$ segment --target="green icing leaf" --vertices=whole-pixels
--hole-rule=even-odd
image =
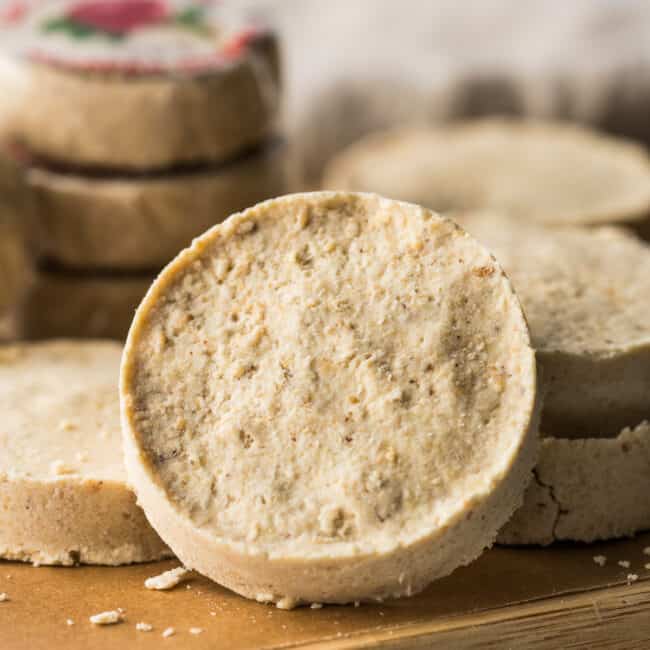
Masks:
[[[203,23],[204,13],[203,8],[197,6],[193,7],[189,7],[176,15],[175,18],[177,22],[190,26],[199,26]]]
[[[77,22],[67,17],[61,18],[54,18],[43,23],[42,29],[45,33],[58,32],[62,32],[66,33],[72,38],[79,40],[86,39],[95,36],[104,36],[114,41],[122,40],[124,36],[120,34],[98,30],[97,28]]]
[[[65,18],[54,18],[44,22],[42,25],[42,31],[46,32],[63,31],[68,31],[70,22],[69,19],[64,17]]]
[[[189,7],[174,16],[174,22],[183,27],[206,34],[209,34],[210,30],[204,23],[204,8],[197,6]]]

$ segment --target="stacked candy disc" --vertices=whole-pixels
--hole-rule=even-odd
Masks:
[[[29,194],[25,187],[20,169],[9,161],[0,159],[0,342],[11,339],[16,336],[18,307],[24,300],[33,277],[31,256],[29,255],[28,242],[30,205]]]
[[[277,133],[280,93],[280,76],[276,38],[267,28],[251,23],[222,3],[181,0],[67,0],[47,2],[10,2],[3,10],[0,26],[0,77],[5,89],[0,115],[0,134],[5,154],[23,167],[33,199],[38,229],[39,271],[22,310],[22,334],[28,337],[72,336],[124,336],[140,299],[159,270],[196,236],[233,212],[286,191],[286,170],[283,145]]]

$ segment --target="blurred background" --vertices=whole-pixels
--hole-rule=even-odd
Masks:
[[[468,2],[449,0],[327,0],[244,0],[243,5],[273,23],[280,32],[285,54],[286,122],[309,185],[316,185],[324,162],[337,150],[368,131],[405,121],[443,120],[452,117],[473,117],[486,114],[516,114],[569,119],[589,123],[605,130],[650,142],[650,3],[640,0],[546,0],[487,0]]]

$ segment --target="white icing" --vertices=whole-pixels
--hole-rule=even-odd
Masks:
[[[32,0],[8,0],[17,10],[6,9],[0,15],[0,48],[14,55],[50,61],[63,65],[90,67],[133,68],[153,71],[189,67],[194,68],[227,64],[237,53],[236,44],[243,34],[250,33],[252,26],[242,15],[221,3],[203,0],[72,0],[59,0],[43,3]],[[108,15],[101,9],[112,2],[115,13]],[[141,10],[134,9],[137,4]]]

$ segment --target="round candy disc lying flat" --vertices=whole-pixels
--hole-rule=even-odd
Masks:
[[[89,342],[56,341],[40,344],[6,346],[0,349],[0,409],[3,424],[0,430],[0,503],[0,557],[43,564],[69,564],[81,563],[114,565],[159,559],[171,554],[148,523],[127,483],[121,448],[117,380],[121,348],[119,344],[97,341]]]
[[[408,128],[370,135],[350,147],[332,161],[325,175],[324,186],[329,189],[372,191],[396,198],[415,202],[443,212],[489,209],[530,222],[565,225],[589,225],[609,223],[629,223],[645,228],[650,210],[650,161],[645,150],[639,145],[573,125],[549,122],[486,119],[472,122],[462,122],[439,128]]]

